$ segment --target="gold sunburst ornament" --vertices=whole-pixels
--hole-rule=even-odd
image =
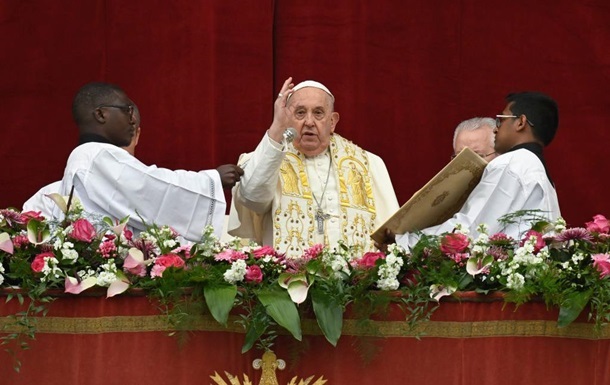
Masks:
[[[261,378],[258,385],[279,385],[276,374],[276,369],[283,370],[286,366],[285,360],[277,359],[276,355],[271,351],[267,351],[263,355],[262,359],[255,359],[253,362],[253,368],[262,370]],[[218,385],[253,385],[247,375],[243,373],[243,383],[240,381],[239,376],[235,376],[225,371],[224,372],[228,382],[220,375],[216,372],[210,378]],[[295,375],[287,385],[325,385],[327,381],[321,375],[315,382],[311,383],[315,376],[311,376],[305,379],[299,379]]]

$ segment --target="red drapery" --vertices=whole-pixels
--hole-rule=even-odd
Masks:
[[[71,99],[80,85],[96,79],[120,84],[141,108],[143,135],[136,153],[146,163],[172,168],[202,169],[236,161],[239,154],[253,149],[271,121],[274,96],[285,77],[294,76],[296,81],[312,78],[326,83],[336,96],[341,119],[337,131],[385,159],[400,202],[403,203],[449,160],[453,129],[461,120],[480,115],[495,115],[504,107],[503,97],[510,91],[541,90],[557,98],[562,115],[558,135],[546,152],[549,167],[557,186],[562,211],[569,224],[578,225],[598,212],[610,215],[610,203],[602,192],[609,188],[602,171],[607,166],[606,145],[610,136],[606,126],[610,118],[610,98],[606,90],[610,74],[610,10],[604,0],[536,2],[521,0],[508,3],[489,2],[359,1],[346,0],[297,2],[280,0],[202,1],[95,0],[79,1],[28,0],[0,3],[0,113],[2,117],[0,207],[19,206],[40,187],[61,177],[66,158],[76,142],[76,130],[70,116]]]
[[[279,336],[273,348],[278,357],[287,361],[287,370],[277,372],[279,384],[287,384],[294,377],[324,376],[329,385],[342,384],[487,385],[532,384],[585,385],[610,383],[610,367],[606,364],[610,353],[610,330],[595,335],[592,325],[584,322],[584,316],[566,328],[556,328],[557,310],[547,310],[543,303],[529,303],[517,308],[484,296],[481,302],[470,302],[468,298],[451,302],[443,301],[429,323],[422,324],[424,335],[418,341],[405,321],[403,312],[394,305],[389,313],[367,325],[360,324],[357,320],[346,318],[339,344],[334,348],[322,337],[313,320],[303,320],[304,342],[298,342],[288,336]],[[169,337],[170,326],[146,297],[123,296],[107,299],[102,297],[70,296],[53,301],[46,317],[39,319],[36,341],[30,342],[31,349],[17,353],[22,362],[21,373],[14,373],[10,356],[2,351],[0,355],[0,382],[15,385],[41,383],[46,385],[65,384],[213,384],[209,376],[226,372],[242,377],[244,373],[257,385],[260,374],[250,364],[263,353],[253,350],[245,354],[240,353],[244,337],[242,326],[229,322],[227,330],[207,316],[193,321],[186,343],[180,344],[177,336]],[[14,300],[0,307],[0,324],[10,322],[4,317],[19,310]]]

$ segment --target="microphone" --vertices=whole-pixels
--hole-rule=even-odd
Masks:
[[[292,128],[294,127],[290,127],[286,129],[282,135],[286,143],[287,144],[291,143],[295,138],[298,135],[296,129]]]

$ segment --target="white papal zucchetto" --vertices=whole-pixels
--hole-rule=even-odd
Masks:
[[[310,87],[317,88],[322,90],[330,95],[334,103],[335,99],[334,96],[326,86],[319,82],[311,80],[307,80],[299,83],[292,89],[293,92],[297,91],[303,88]]]

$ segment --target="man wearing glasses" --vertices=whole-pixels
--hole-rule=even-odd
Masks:
[[[222,188],[231,188],[244,172],[236,165],[223,165],[214,170],[198,171],[172,170],[145,165],[121,147],[128,147],[136,133],[135,120],[135,105],[118,86],[106,83],[89,83],[82,87],[75,96],[72,108],[73,117],[79,129],[79,146],[70,153],[58,193],[65,196],[73,192],[88,212],[119,219],[130,216],[128,225],[137,231],[142,231],[150,224],[169,225],[185,238],[192,241],[200,240],[205,227],[211,224],[214,228],[216,235],[220,237],[225,216],[226,205]],[[55,207],[53,217],[61,218],[61,212]]]
[[[543,158],[543,148],[552,142],[558,127],[558,110],[557,103],[547,95],[535,92],[510,93],[506,98],[507,104],[503,111],[496,117],[495,140],[495,151],[501,154],[488,164],[479,183],[471,193],[462,208],[450,219],[439,225],[421,230],[423,234],[436,235],[453,231],[458,223],[469,230],[471,235],[476,238],[478,225],[483,223],[487,225],[489,235],[501,232],[517,240],[530,228],[532,217],[517,217],[516,220],[508,223],[498,221],[501,217],[523,210],[539,210],[537,215],[551,221],[561,216],[555,188]],[[413,247],[417,242],[420,236],[414,232],[394,236],[388,231],[385,244],[396,242],[407,247]]]
[[[495,145],[494,140],[495,121],[491,118],[475,117],[461,122],[456,128],[454,132],[453,146],[454,152],[452,159],[456,156],[466,147],[468,147],[488,162],[495,158],[497,154],[494,148]]]

